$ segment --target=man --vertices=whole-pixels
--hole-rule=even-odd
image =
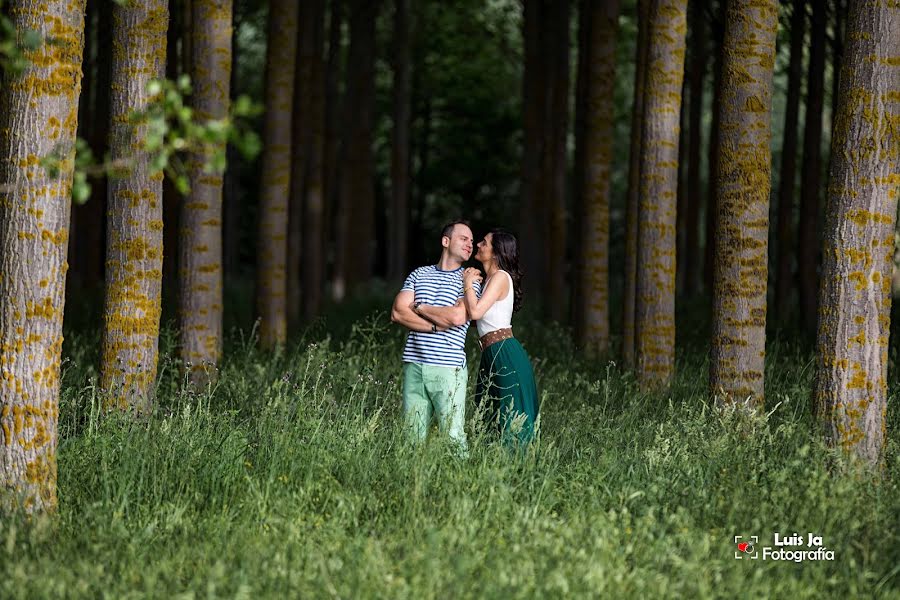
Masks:
[[[467,376],[465,341],[469,323],[463,301],[463,264],[472,254],[474,241],[471,228],[466,221],[455,221],[443,227],[441,239],[442,251],[438,264],[417,268],[407,278],[393,305],[391,319],[410,330],[403,354],[403,407],[405,424],[411,437],[417,441],[425,439],[432,416],[436,416],[440,428],[457,444],[462,455],[467,454],[467,442],[464,429]],[[473,286],[480,295],[480,283]]]

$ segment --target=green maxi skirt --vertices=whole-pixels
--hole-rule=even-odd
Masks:
[[[531,362],[522,345],[514,337],[491,344],[482,353],[476,387],[476,403],[484,413],[489,429],[497,432],[505,445],[526,444],[534,437],[539,408],[539,402]]]

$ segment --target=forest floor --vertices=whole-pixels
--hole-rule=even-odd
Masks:
[[[404,333],[388,321],[384,298],[382,311],[366,315],[362,306],[319,322],[280,354],[260,353],[249,332],[231,331],[217,384],[202,394],[190,392],[177,374],[171,330],[163,335],[157,408],[150,417],[102,416],[96,389],[99,334],[68,331],[59,424],[59,510],[57,516],[29,521],[8,514],[0,523],[0,597],[300,597],[323,598],[745,597],[844,598],[867,596],[900,598],[900,430],[896,384],[889,402],[889,440],[883,476],[878,480],[834,467],[809,414],[813,358],[798,346],[772,341],[768,354],[766,411],[758,418],[715,411],[707,399],[707,361],[700,338],[680,342],[677,378],[670,394],[641,394],[632,377],[612,362],[589,362],[576,353],[565,330],[523,318],[517,330],[533,360],[542,401],[540,442],[525,456],[515,456],[494,442],[480,427],[469,391],[468,426],[471,457],[462,461],[437,434],[421,448],[408,447],[400,430],[400,357]],[[794,562],[762,556],[776,535],[789,536],[815,534],[835,559]],[[758,559],[735,559],[735,536],[755,536]],[[470,340],[470,372],[477,366],[477,350]]]

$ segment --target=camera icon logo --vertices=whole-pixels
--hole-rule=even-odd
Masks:
[[[755,547],[758,543],[758,536],[754,535],[747,538],[740,535],[734,535],[734,542],[737,548],[734,554],[735,558],[740,560],[745,558],[756,559],[758,558],[758,552]]]

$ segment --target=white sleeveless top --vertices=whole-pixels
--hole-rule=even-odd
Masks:
[[[507,278],[509,282],[508,291],[505,297],[496,301],[476,323],[478,334],[481,337],[490,332],[511,327],[511,320],[513,312],[514,300],[514,295],[513,282],[511,276],[505,271],[501,270],[497,273],[503,273]]]

